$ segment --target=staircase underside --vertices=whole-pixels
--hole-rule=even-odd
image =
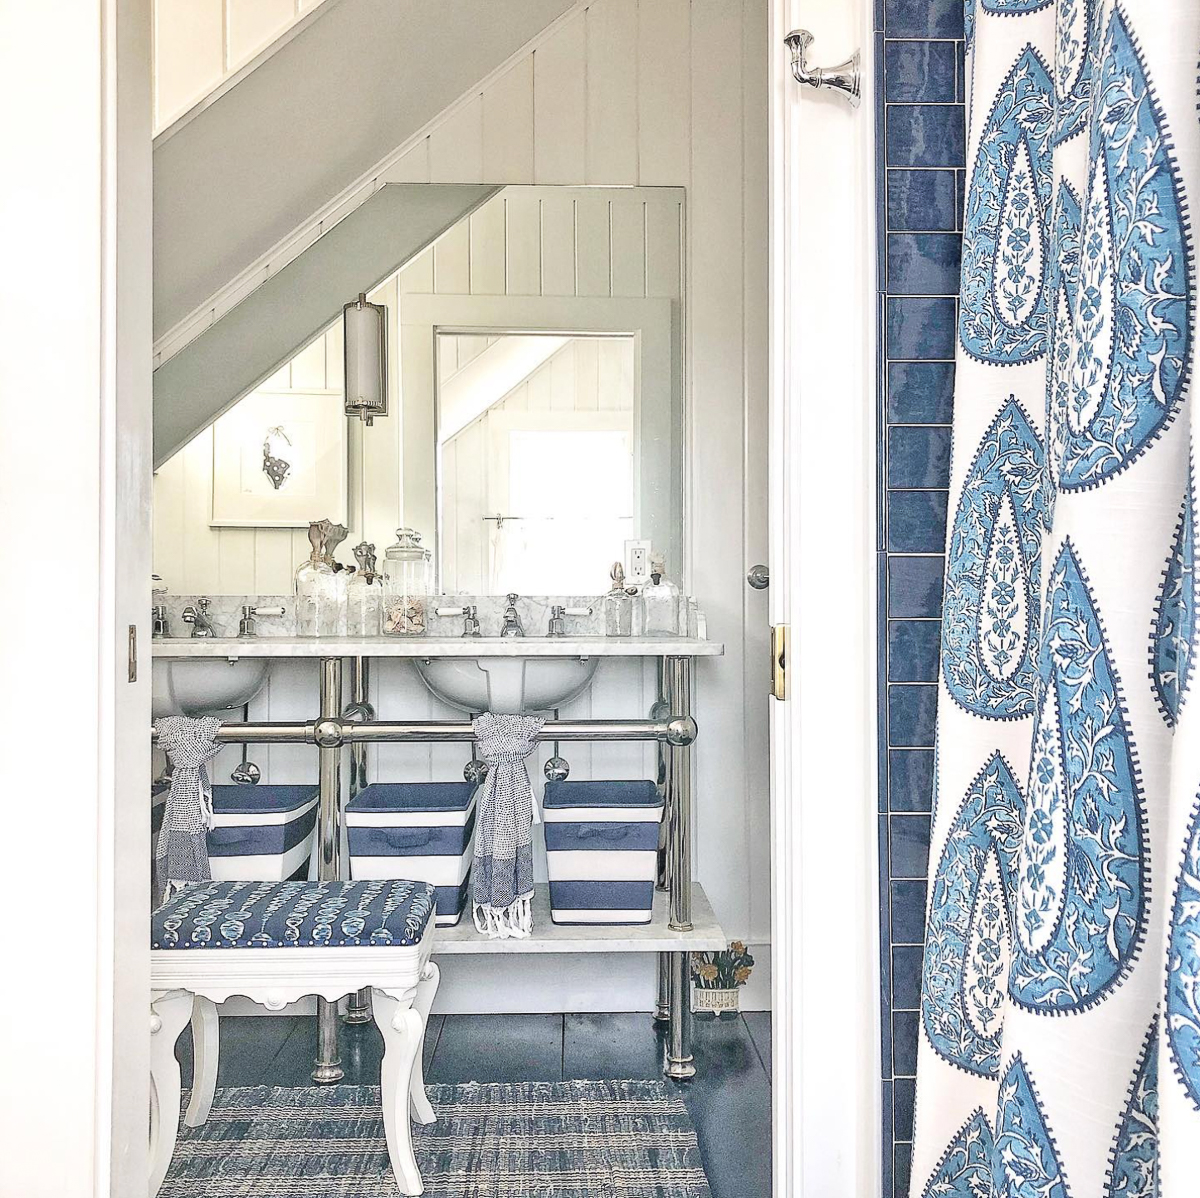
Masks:
[[[320,16],[202,111],[159,141],[154,150],[154,324],[156,340],[207,302],[216,293],[497,68],[574,4],[573,0],[345,0],[318,11]]]
[[[383,281],[497,191],[497,187],[481,185],[388,184],[329,230],[277,274],[272,276],[192,342],[161,365],[154,374],[154,458],[156,467],[267,378],[338,317],[344,304]]]

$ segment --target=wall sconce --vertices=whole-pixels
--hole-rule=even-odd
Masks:
[[[343,307],[345,388],[344,411],[348,417],[360,416],[366,426],[372,425],[375,416],[387,416],[386,359],[386,306],[368,303],[365,293],[360,293],[357,300]]]

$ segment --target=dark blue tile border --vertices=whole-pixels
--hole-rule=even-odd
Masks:
[[[879,850],[884,1198],[904,1198],[909,1186],[919,1004],[934,767],[938,665],[950,460],[959,263],[964,190],[967,184],[962,0],[876,0],[876,207],[878,215],[879,373],[877,381],[879,556]]]

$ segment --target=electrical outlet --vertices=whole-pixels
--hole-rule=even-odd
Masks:
[[[633,585],[639,585],[649,581],[651,544],[650,540],[627,540],[625,544],[625,565],[627,582]]]

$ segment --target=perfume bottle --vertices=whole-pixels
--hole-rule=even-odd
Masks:
[[[346,635],[347,625],[347,585],[350,574],[335,558],[335,551],[346,538],[348,534],[347,526],[327,522],[328,526],[322,546],[322,557],[333,573],[333,603],[330,615],[330,631],[321,635]]]
[[[328,519],[310,523],[308,535],[311,548],[310,558],[296,571],[294,588],[297,636],[324,636],[336,634],[338,619],[336,587],[333,568],[323,553],[330,526]]]
[[[645,611],[645,635],[681,635],[681,589],[666,577],[663,557],[659,554],[652,554],[650,560],[650,581],[643,589],[642,595]]]
[[[635,619],[634,610],[637,593],[636,588],[627,588],[625,584],[625,574],[621,562],[615,562],[610,573],[612,587],[604,597],[605,636],[629,636],[633,634]]]
[[[353,572],[347,571],[349,575],[346,582],[346,634],[350,636],[374,637],[380,635],[382,606],[383,584],[382,576],[376,572],[375,545],[364,541],[352,549],[358,566]]]

